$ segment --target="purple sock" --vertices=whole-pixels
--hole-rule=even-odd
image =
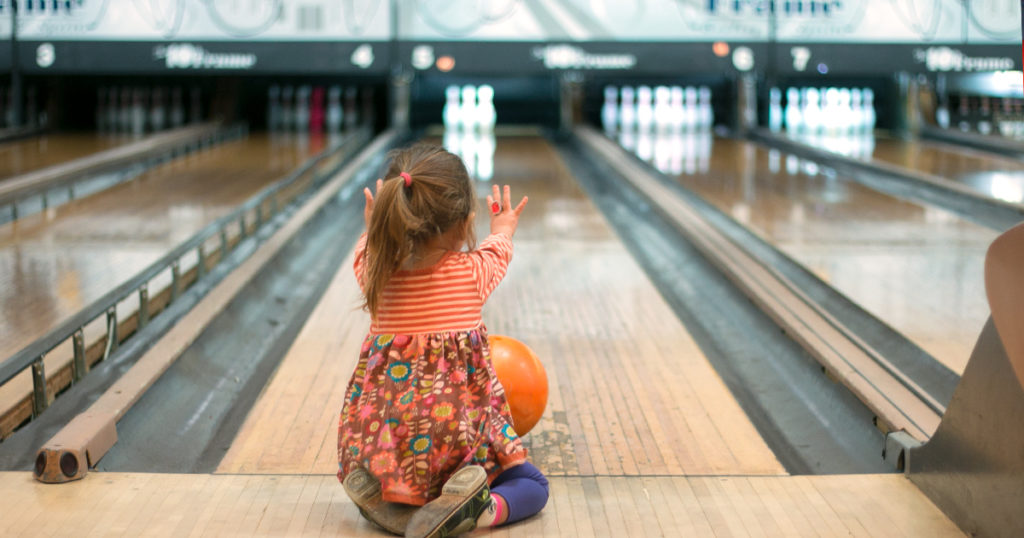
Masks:
[[[548,481],[540,471],[528,461],[500,473],[493,481],[490,487],[491,492],[500,495],[506,502],[508,510],[508,517],[505,524],[516,522],[529,517],[539,512],[545,505],[548,498]]]

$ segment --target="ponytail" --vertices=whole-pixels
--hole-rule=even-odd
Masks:
[[[392,274],[402,267],[413,255],[414,243],[408,231],[420,228],[422,219],[413,214],[406,198],[403,178],[395,177],[385,181],[374,203],[374,210],[367,232],[367,263],[365,271],[365,306],[372,314],[377,312],[383,289]]]
[[[455,225],[465,222],[472,210],[474,201],[472,186],[464,165],[458,157],[437,146],[417,145],[410,148],[393,152],[391,164],[374,202],[374,209],[368,226],[365,272],[363,276],[365,301],[364,306],[374,317],[379,310],[384,289],[391,276],[409,262],[423,245]],[[466,241],[472,245],[472,231],[467,229],[464,233]]]

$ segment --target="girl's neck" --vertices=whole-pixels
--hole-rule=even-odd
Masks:
[[[431,267],[436,264],[449,252],[461,248],[462,242],[449,237],[449,234],[443,234],[432,239],[415,252],[411,258],[402,268],[406,270],[417,270]]]

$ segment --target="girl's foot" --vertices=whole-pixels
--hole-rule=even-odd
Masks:
[[[507,504],[501,496],[491,491],[489,500],[476,522],[477,528],[483,528],[502,525],[507,519],[508,515]]]
[[[393,534],[401,535],[405,533],[406,527],[417,507],[413,506],[386,502],[382,500],[380,482],[363,468],[357,468],[348,474],[343,481],[344,490],[358,507],[362,516]]]
[[[452,475],[442,488],[441,496],[425,505],[417,511],[407,525],[405,534],[406,538],[445,538],[470,531],[475,528],[477,519],[486,506],[490,498],[487,486],[487,474],[481,466],[470,465],[461,469]]]

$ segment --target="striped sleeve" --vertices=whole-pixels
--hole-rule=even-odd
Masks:
[[[486,300],[504,277],[513,254],[513,245],[510,237],[503,233],[489,235],[479,246],[476,250],[468,254],[473,276],[479,293],[482,300]]]
[[[360,237],[356,244],[355,251],[354,272],[361,291],[365,291],[364,286],[365,264],[366,260],[365,259],[367,243],[367,234],[365,231]]]

